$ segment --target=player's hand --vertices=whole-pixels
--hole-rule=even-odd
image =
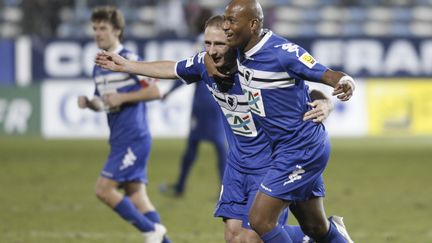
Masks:
[[[102,97],[102,99],[105,105],[111,108],[112,107],[117,107],[121,106],[124,102],[122,94],[118,93],[110,93],[108,94],[104,94]]]
[[[215,63],[208,53],[206,53],[204,57],[204,63],[206,67],[207,72],[210,77],[228,78],[229,76],[222,73],[218,70]]]
[[[100,51],[96,56],[95,60],[95,64],[103,68],[113,71],[120,72],[124,71],[127,61],[126,59],[119,55],[118,54],[104,51]]]
[[[334,88],[334,90],[332,94],[333,96],[337,95],[337,98],[342,101],[348,101],[352,96],[355,89],[355,83],[353,79],[351,77],[347,76],[343,76]]]
[[[88,108],[86,107],[89,105],[87,105],[89,101],[87,97],[85,96],[79,96],[77,102],[78,100],[78,107],[82,109]]]
[[[329,115],[333,109],[333,105],[331,101],[329,100],[322,99],[318,99],[308,103],[312,108],[313,109],[309,111],[304,114],[303,121],[310,120],[314,122],[319,123],[323,122]]]

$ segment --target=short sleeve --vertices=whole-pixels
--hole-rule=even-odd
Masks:
[[[316,61],[314,57],[301,47],[293,43],[288,43],[276,46],[276,55],[279,61],[283,67],[290,75],[300,79],[318,82],[321,78],[324,73],[328,68],[321,64]]]
[[[205,70],[204,59],[205,52],[200,53],[186,59],[177,62],[175,66],[175,70],[177,77],[187,84],[193,83],[202,80],[202,74]]]

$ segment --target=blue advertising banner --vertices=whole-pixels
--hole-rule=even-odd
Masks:
[[[331,68],[342,70],[355,77],[429,77],[432,73],[432,39],[396,38],[366,38],[330,39],[323,38],[319,39],[291,39],[296,43],[308,50],[318,61]],[[90,77],[92,70],[94,57],[98,50],[92,40],[37,40],[33,41],[32,54],[33,78],[37,80],[52,79],[71,79]],[[148,40],[136,39],[126,41],[125,46],[135,51],[146,60],[177,60],[186,58],[195,53],[195,46],[192,39],[152,39]]]
[[[14,40],[8,40],[10,39],[2,40],[0,38],[0,56],[1,54],[0,63],[0,85],[9,86],[14,84],[15,74],[15,57],[14,55],[15,51],[14,44],[15,46]]]

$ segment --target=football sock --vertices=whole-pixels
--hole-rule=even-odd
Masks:
[[[155,211],[150,211],[144,214],[144,216],[148,218],[150,220],[155,223],[159,223],[161,222],[160,217],[160,215]],[[167,236],[166,234],[163,239],[162,243],[171,243],[171,242]]]
[[[326,235],[322,238],[318,240],[317,241],[317,242],[324,243],[346,243],[346,241],[342,235],[339,232],[334,224],[330,221],[329,228],[329,229]]]
[[[277,225],[274,229],[267,233],[262,236],[261,235],[261,239],[265,242],[263,243],[293,243],[293,242],[290,238],[287,232],[283,229],[281,225]]]
[[[296,226],[284,225],[283,227],[284,229],[288,234],[293,242],[312,243],[313,243],[313,240],[308,236],[303,233],[300,226]]]
[[[143,215],[141,213],[132,203],[129,199],[128,197],[123,197],[123,199],[114,207],[114,211],[118,213],[122,218],[133,225],[139,230],[142,232],[146,232],[153,231],[155,230],[153,222]]]

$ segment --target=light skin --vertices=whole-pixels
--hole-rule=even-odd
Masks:
[[[223,26],[224,31],[227,36],[227,42],[230,47],[237,48],[243,53],[249,50],[257,44],[263,38],[263,31],[262,27],[263,17],[262,10],[258,2],[254,0],[234,0],[226,7],[225,14],[225,20]],[[251,227],[261,236],[269,232],[276,227],[279,215],[291,202],[271,197],[261,192],[258,192],[249,214]],[[326,235],[329,228],[329,224],[324,209],[322,198],[316,197],[303,202],[296,202],[296,210],[293,212],[299,222],[303,232],[315,239],[319,239]],[[327,69],[320,81],[334,88],[333,92],[340,100],[345,101],[350,99],[354,90],[354,83],[350,82],[339,82],[342,77],[346,75],[342,72]],[[209,72],[214,75],[222,76],[212,65],[207,65]],[[205,58],[206,64],[209,59]]]
[[[129,182],[121,184],[116,181],[100,176],[99,177],[96,182],[96,189],[95,187],[96,196],[103,202],[110,207],[113,208],[123,199],[123,194],[118,191],[119,185],[123,188],[125,193],[136,207],[142,212],[154,211],[155,208],[147,195],[145,183],[137,182]],[[128,103],[133,103],[146,100],[160,99],[161,95],[157,86],[154,84],[137,91],[125,93],[112,93],[103,95],[101,98],[97,97],[90,99],[85,96],[78,96],[78,106],[83,109],[88,108],[95,111],[100,111],[104,109],[104,106],[113,107],[119,107],[123,104]],[[116,50],[120,44],[120,40],[119,39],[121,31],[114,28],[108,21],[98,21],[92,23],[95,41],[99,48],[108,52],[111,52]]]
[[[158,78],[176,79],[175,68],[175,62],[171,61],[140,62],[127,60],[114,53],[102,52],[97,55],[96,64],[108,69],[121,72],[128,72]],[[204,35],[206,51],[218,67],[222,66],[226,60],[224,58],[225,54],[230,50],[227,44],[225,33],[218,27],[208,26],[205,31]],[[242,227],[242,221],[237,219],[225,219],[225,238],[226,242],[235,243],[245,242],[249,243],[262,242],[260,238],[254,231],[246,229]],[[310,96],[314,96],[315,100],[309,104],[313,108],[304,114],[304,120],[311,120],[315,122],[322,122],[329,114],[333,107],[331,101],[324,96],[320,96],[320,92],[316,91],[312,91]]]

